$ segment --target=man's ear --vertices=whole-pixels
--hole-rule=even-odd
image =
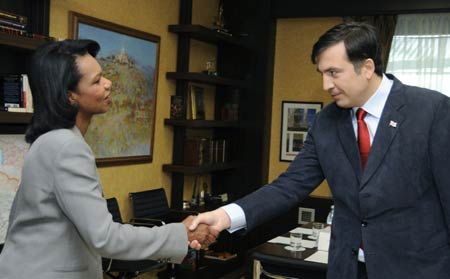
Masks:
[[[77,105],[78,101],[77,103],[78,94],[72,91],[68,91],[68,96],[69,100],[72,105]]]
[[[363,67],[363,73],[367,79],[371,79],[373,75],[375,72],[375,66],[374,61],[370,58],[369,58],[365,60],[362,69]]]

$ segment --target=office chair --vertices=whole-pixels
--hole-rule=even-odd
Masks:
[[[162,220],[164,224],[179,222],[181,222],[190,215],[198,215],[198,212],[192,211],[170,209],[168,203],[166,194],[164,188],[160,188],[156,189],[137,192],[130,192],[129,195],[132,204],[133,218],[129,221],[132,223],[146,223],[147,221],[154,222],[157,220]],[[168,267],[168,271],[170,279],[176,278],[176,274],[175,264],[171,263]],[[193,253],[197,253],[197,251],[193,251]],[[196,259],[199,257],[196,254]]]
[[[107,258],[102,258],[102,264],[104,273],[110,277],[110,278],[117,279],[134,278],[138,276],[143,273],[158,269],[161,269],[166,266],[167,263],[150,260],[119,260]],[[108,209],[112,216],[114,222],[123,223],[118,204],[116,198],[110,198],[106,200]],[[133,225],[154,226],[151,224],[141,224],[137,223]],[[117,275],[112,274],[116,273]]]
[[[190,215],[198,215],[198,212],[194,211],[178,210],[173,209],[169,208],[166,194],[164,188],[159,188],[157,189],[149,190],[137,192],[133,192],[129,193],[132,205],[134,218],[130,221],[135,222],[145,222],[146,219],[157,220],[162,220],[165,224],[169,223],[180,222]]]

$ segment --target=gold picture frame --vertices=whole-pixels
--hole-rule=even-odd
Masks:
[[[92,39],[98,42],[102,48],[96,57],[102,67],[104,76],[112,81],[112,93],[113,102],[109,112],[94,117],[85,138],[95,154],[97,165],[126,164],[148,162],[152,161],[155,124],[157,87],[159,58],[160,37],[152,34],[147,33],[71,11],[69,15],[69,37],[75,39]]]

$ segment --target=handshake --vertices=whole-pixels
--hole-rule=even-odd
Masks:
[[[188,236],[189,246],[194,249],[199,250],[206,247],[215,242],[218,236],[221,231],[230,227],[231,222],[229,217],[227,213],[221,208],[220,208],[213,211],[202,213],[196,216],[190,216],[184,219],[182,223],[186,226]]]

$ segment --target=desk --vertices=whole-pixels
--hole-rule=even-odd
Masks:
[[[258,265],[258,261],[266,272],[292,278],[311,279],[325,279],[326,277],[327,264],[305,261],[304,259],[308,257],[317,251],[317,248],[308,248],[304,251],[289,251],[285,249],[283,244],[272,243],[266,242],[256,247],[252,254],[254,260],[254,264]],[[253,272],[256,279],[263,278],[270,278],[263,275],[260,278],[257,270]]]

